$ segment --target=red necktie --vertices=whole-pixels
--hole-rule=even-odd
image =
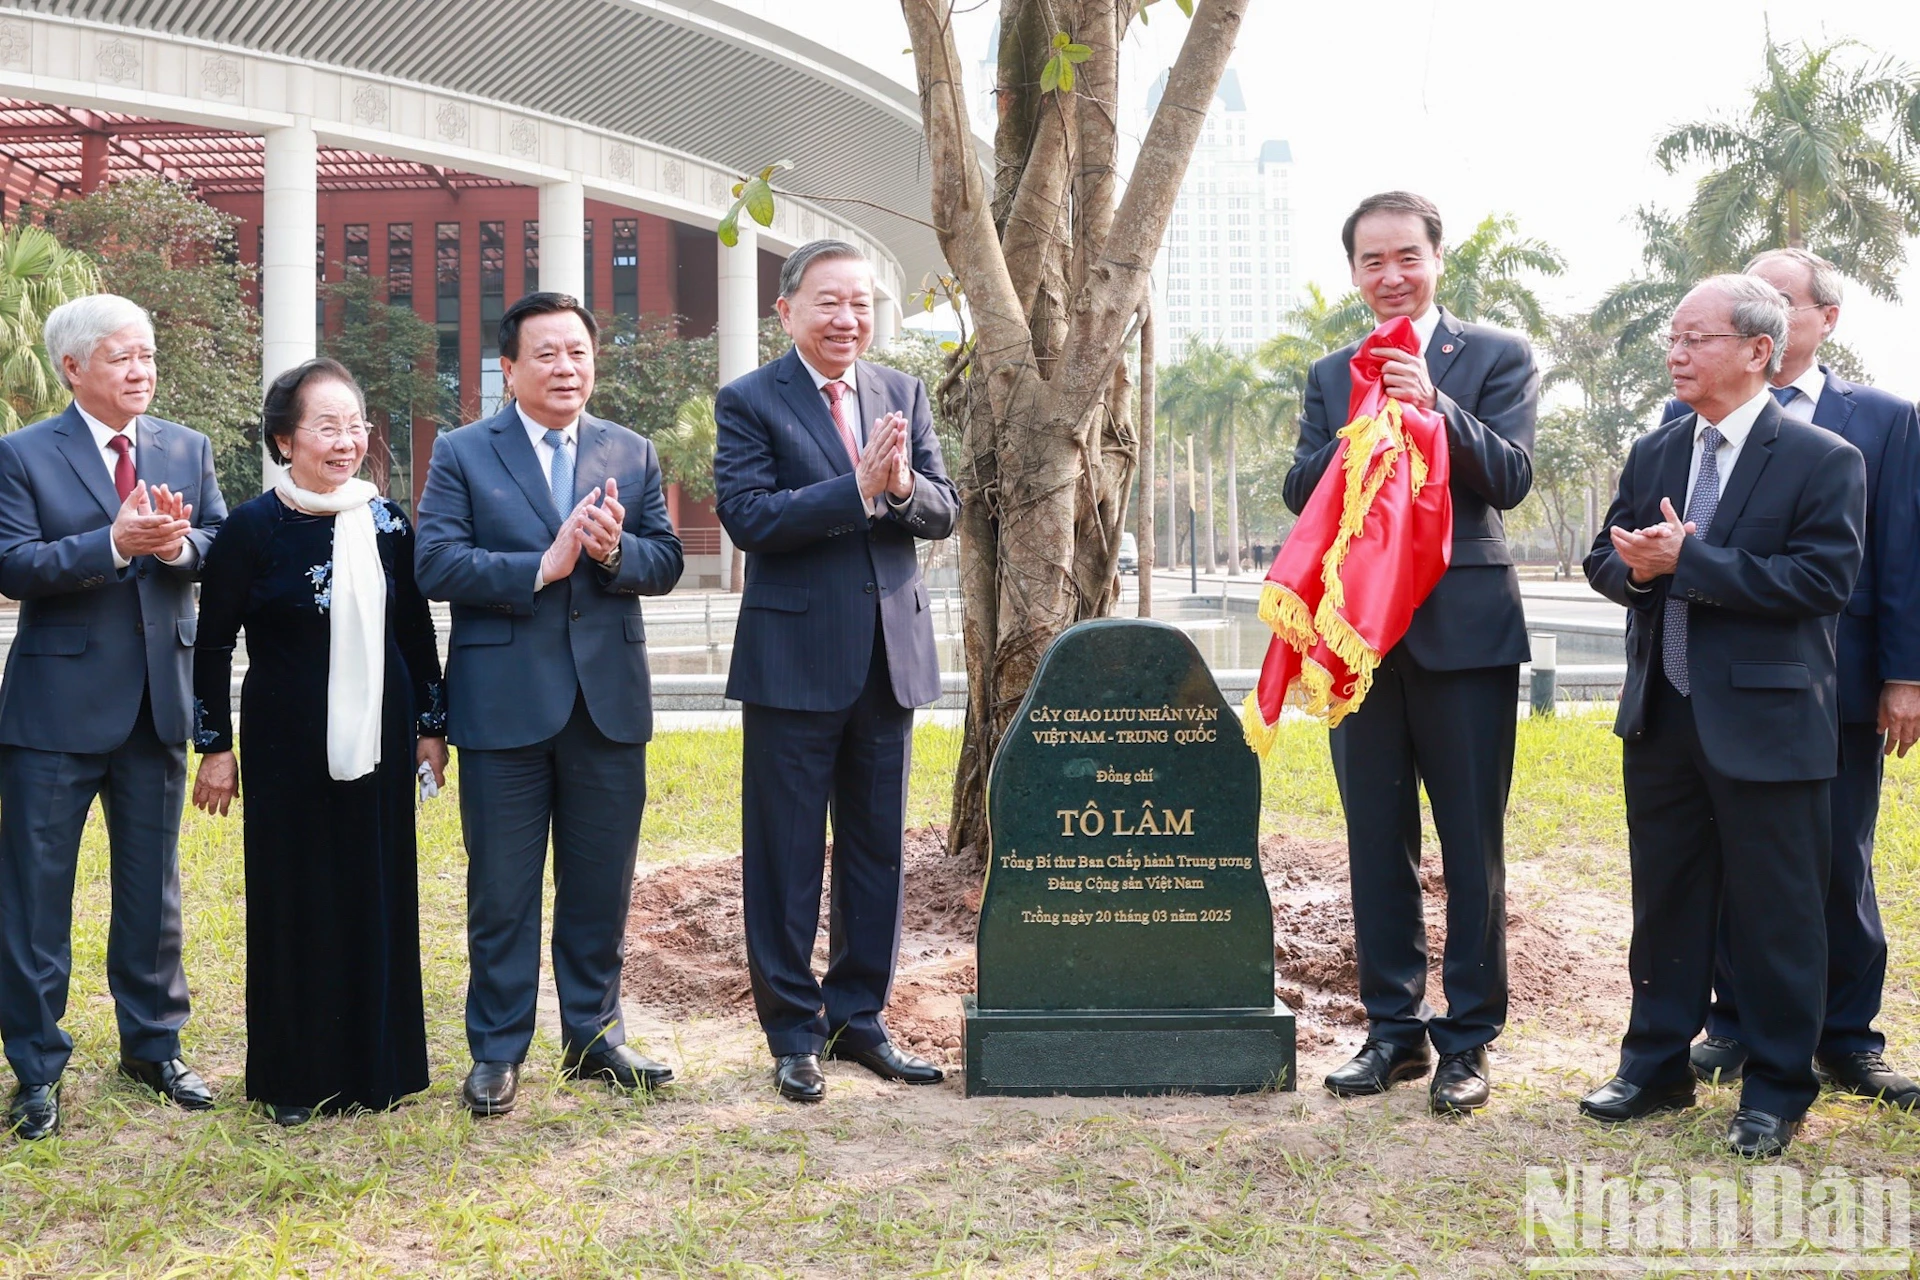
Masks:
[[[861,456],[858,444],[844,417],[841,406],[843,397],[849,388],[844,382],[836,380],[825,383],[823,389],[829,398],[832,416],[852,465],[857,471]]]
[[[132,492],[136,484],[135,468],[131,453],[133,443],[125,434],[117,433],[110,437],[108,444],[118,455],[114,470],[114,484],[119,497],[124,502]]]

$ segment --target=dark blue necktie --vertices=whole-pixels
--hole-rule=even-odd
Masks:
[[[1702,453],[1698,473],[1683,517],[1695,522],[1696,536],[1704,537],[1710,528],[1720,497],[1717,451],[1725,439],[1716,427],[1708,426],[1700,436]],[[1684,696],[1690,696],[1690,680],[1687,663],[1688,619],[1688,603],[1669,592],[1664,605],[1662,652],[1664,672],[1674,688]]]

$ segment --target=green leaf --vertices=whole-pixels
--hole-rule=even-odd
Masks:
[[[736,199],[743,196],[744,182],[735,182],[731,188],[731,193]]]
[[[739,237],[738,220],[742,204],[737,199],[718,225],[718,237],[725,246],[732,248],[737,246]]]
[[[763,168],[759,174],[760,180],[770,182],[773,174],[778,171],[794,168],[793,162],[789,159],[782,159]]]
[[[1060,87],[1061,67],[1066,64],[1058,56],[1048,59],[1041,74],[1040,83],[1040,88],[1043,93],[1053,92]]]
[[[1178,6],[1186,17],[1192,18],[1194,10],[1193,0],[1176,0]]]
[[[1052,38],[1052,44],[1055,49],[1066,49],[1071,43],[1071,38],[1066,32],[1056,32]]]
[[[1062,47],[1061,51],[1068,61],[1076,64],[1084,62],[1090,58],[1092,51],[1090,47],[1082,44],[1069,44]]]
[[[1074,88],[1075,76],[1072,63],[1062,54],[1058,59],[1059,67],[1058,82],[1060,91],[1064,93],[1072,93]]]
[[[775,209],[773,193],[768,181],[763,177],[748,182],[742,198],[746,211],[762,226],[770,226],[773,218]]]

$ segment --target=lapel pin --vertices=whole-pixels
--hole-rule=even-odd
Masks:
[[[1442,354],[1451,354],[1454,349],[1454,345],[1450,343],[1447,343],[1442,346],[1441,350]]]

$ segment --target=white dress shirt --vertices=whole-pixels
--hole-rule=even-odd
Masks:
[[[548,429],[529,417],[516,399],[514,406],[532,445],[543,477],[550,477],[555,450],[546,440]],[[577,452],[579,419],[578,415],[561,430],[565,446],[575,458],[577,487]],[[536,568],[535,592],[541,591],[547,583],[543,573]],[[570,512],[569,508],[559,512],[563,521]]]
[[[129,445],[127,457],[138,475],[138,440],[134,427],[138,417],[130,421],[123,429],[116,431],[89,413],[76,402],[75,407],[91,432],[102,458],[110,484],[114,483],[120,455],[111,446],[111,441],[117,437],[126,439]],[[161,562],[177,568],[192,568],[197,554],[192,542],[183,542],[181,551],[174,559]],[[126,568],[131,562],[131,558],[124,556],[116,543],[110,538],[110,549],[116,570]]]
[[[1412,323],[1419,338],[1420,352],[1423,356],[1429,348],[1439,323],[1440,316],[1438,308],[1430,304],[1420,316],[1413,318]]]
[[[1826,373],[1816,364],[1812,364],[1789,384],[1800,393],[1782,406],[1782,412],[1785,416],[1807,423],[1811,423],[1826,382]]]
[[[1719,494],[1724,494],[1726,486],[1756,419],[1771,396],[1771,388],[1764,388],[1761,392],[1734,409],[1720,423],[1710,423],[1700,413],[1696,415],[1685,502],[1689,502],[1700,471],[1702,459],[1702,437],[1708,426],[1716,427],[1724,439],[1716,454]]]

